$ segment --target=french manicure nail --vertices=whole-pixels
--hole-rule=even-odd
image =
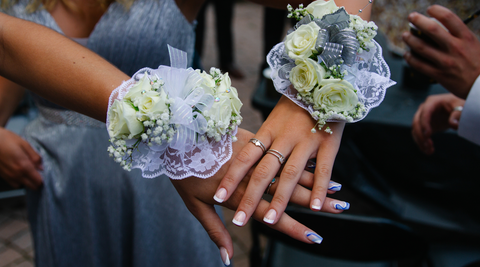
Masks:
[[[264,218],[263,217],[264,222],[271,224],[275,221],[276,217],[276,213],[277,214],[275,210],[274,209],[270,209],[267,213]]]
[[[246,216],[245,212],[241,211],[239,211],[234,217],[232,221],[235,225],[239,226],[243,226],[243,225],[245,221]]]
[[[215,198],[213,199],[219,203],[222,203],[224,201],[227,194],[227,192],[225,188],[220,188],[216,193],[213,198]]]
[[[314,232],[306,231],[305,233],[307,238],[311,241],[317,244],[320,244],[323,240],[323,238]]]
[[[338,210],[348,210],[350,208],[350,204],[348,202],[340,201],[333,201],[332,204],[333,202],[333,207]]]
[[[229,266],[230,265],[230,261],[229,257],[228,252],[224,247],[221,247],[220,250],[221,257],[223,262],[225,266]]]
[[[321,209],[321,203],[319,199],[314,199],[312,205],[312,209],[319,210]]]
[[[334,191],[339,191],[341,190],[342,186],[341,184],[333,181],[331,181],[330,180],[328,189]]]

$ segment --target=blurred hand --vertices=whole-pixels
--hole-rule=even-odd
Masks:
[[[455,95],[461,98],[465,99],[477,77],[480,75],[480,43],[472,32],[467,27],[462,20],[445,7],[435,5],[428,8],[427,12],[431,17],[435,18],[443,24],[448,30],[447,31],[431,19],[415,12],[410,14],[408,20],[412,23],[424,34],[431,38],[436,44],[428,43],[408,32],[403,33],[403,40],[410,48],[413,53],[407,52],[404,56],[405,60],[414,68],[433,78]]]
[[[344,126],[344,123],[328,123],[334,134],[329,134],[323,131],[311,132],[315,122],[308,112],[298,106],[286,97],[282,97],[276,106],[255,136],[259,140],[265,145],[266,149],[275,149],[288,158],[279,176],[278,186],[271,203],[263,213],[264,221],[273,224],[277,223],[303,174],[308,159],[313,158],[317,159],[314,177],[311,185],[312,191],[308,206],[315,210],[319,210],[324,206],[334,160],[338,151]],[[277,157],[270,154],[263,154],[262,149],[249,142],[238,154],[234,159],[231,165],[217,189],[215,199],[220,201],[229,199],[243,178],[257,161],[260,161],[253,172],[246,191],[238,207],[234,220],[235,224],[241,226],[245,225],[254,212],[258,211],[257,207],[265,190],[280,169],[281,166]]]
[[[233,246],[231,238],[224,225],[214,209],[215,202],[212,197],[218,185],[227,171],[233,160],[229,160],[214,176],[207,179],[203,179],[192,177],[180,180],[171,180],[173,184],[184,201],[187,207],[200,222],[206,230],[212,240],[216,243],[220,250],[224,262],[233,255]],[[290,217],[286,214],[282,214],[275,225],[269,226],[298,240],[308,243],[321,242],[310,229]],[[306,188],[313,186],[313,174],[303,170],[301,176],[300,185],[294,185],[291,201],[302,206],[309,206],[311,191]],[[238,206],[250,181],[250,177],[253,169],[248,171],[245,178],[241,180],[236,189],[232,193],[230,198],[221,204],[221,205],[234,211]],[[253,134],[245,130],[240,129],[237,135],[238,141],[233,143],[233,151],[232,159],[239,154],[240,150],[244,147],[253,136]],[[336,200],[329,198],[325,198],[325,204],[321,210],[326,212],[335,213],[341,213],[343,210],[335,209],[335,205],[345,205],[345,202]],[[261,221],[265,212],[269,207],[269,203],[262,199],[259,203],[258,207],[253,211],[253,217],[258,220]],[[278,189],[278,183],[274,183],[270,188],[270,192],[273,193]],[[335,192],[329,190],[329,194]],[[226,253],[228,250],[228,258]]]
[[[428,97],[425,102],[420,105],[414,117],[412,125],[412,134],[415,141],[422,152],[429,155],[434,154],[434,145],[431,136],[436,132],[445,130],[449,128],[456,129],[458,128],[458,123],[461,115],[461,111],[454,110],[455,107],[463,106],[466,101],[451,94],[440,94],[438,95],[433,95]]]
[[[31,147],[29,143],[14,133],[3,128],[0,128],[0,176],[4,179],[11,185],[16,188],[22,185],[34,190],[39,189],[43,182],[39,171],[43,170],[42,164],[42,160],[39,154]]]

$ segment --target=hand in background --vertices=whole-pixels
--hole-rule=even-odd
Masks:
[[[200,222],[206,230],[210,237],[218,246],[222,254],[222,259],[226,262],[225,250],[230,258],[233,254],[233,246],[231,238],[223,223],[217,214],[214,209],[214,205],[218,204],[212,197],[218,185],[227,171],[233,159],[254,135],[246,130],[239,129],[237,136],[239,141],[233,143],[233,151],[232,159],[223,166],[214,176],[207,179],[203,179],[192,177],[181,180],[171,180],[173,184],[184,201],[187,207]],[[321,239],[314,239],[315,235],[307,237],[307,233],[313,233],[310,229],[290,217],[286,214],[282,214],[275,225],[269,226],[298,240],[308,243],[321,242]],[[293,186],[291,202],[308,207],[310,202],[310,197],[311,191],[304,187],[311,187],[313,184],[313,174],[306,171],[302,171],[300,181],[300,185]],[[232,193],[230,198],[221,204],[223,206],[233,210],[237,208],[251,179],[252,169],[247,172],[245,179],[241,180],[236,189]],[[334,208],[335,204],[345,205],[345,202],[336,200],[327,197],[321,210],[326,212],[335,213],[340,213],[343,211]],[[262,199],[259,203],[258,207],[253,211],[253,217],[258,220],[261,221],[269,206],[268,202]],[[274,183],[270,189],[271,194],[278,189],[278,183]],[[329,194],[335,192],[329,190]]]
[[[40,156],[30,145],[29,143],[14,133],[3,128],[0,128],[0,176],[4,179],[11,185],[16,188],[23,185],[31,189],[36,190],[41,186],[43,182],[39,170],[42,170],[42,160]]]
[[[440,94],[438,95],[433,95],[428,97],[425,102],[420,105],[414,117],[412,125],[412,134],[415,141],[422,152],[429,155],[434,154],[434,145],[431,136],[436,132],[445,130],[449,128],[457,129],[461,113],[461,112],[453,109],[456,107],[463,106],[466,101],[451,94]]]
[[[266,149],[275,149],[288,158],[281,172],[278,182],[278,186],[271,203],[263,214],[265,221],[271,224],[277,223],[288,203],[298,183],[302,178],[307,161],[311,158],[317,158],[316,167],[312,185],[312,192],[308,207],[318,211],[325,206],[325,199],[329,184],[333,165],[340,144],[344,123],[328,123],[334,134],[329,134],[323,131],[311,132],[315,122],[308,112],[298,106],[286,97],[282,97],[276,106],[255,136],[259,140],[265,145]],[[259,217],[257,206],[265,190],[277,173],[281,166],[277,157],[270,154],[263,154],[262,149],[249,142],[236,156],[216,192],[216,200],[228,200],[244,177],[256,163],[260,160],[252,174],[246,191],[238,207],[234,220],[235,224],[241,226],[246,224],[248,220],[256,210]]]
[[[403,40],[410,48],[413,53],[407,52],[404,56],[406,61],[414,68],[420,71],[434,79],[455,95],[461,98],[465,99],[477,77],[480,75],[480,43],[472,32],[467,27],[462,20],[445,7],[435,5],[428,8],[427,13],[434,18],[441,22],[448,30],[447,31],[434,21],[422,15],[415,12],[409,15],[409,21],[415,25],[424,34],[431,38],[436,44],[429,43],[413,35],[409,32],[403,33]]]

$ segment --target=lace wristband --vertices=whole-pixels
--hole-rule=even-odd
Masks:
[[[316,127],[321,130],[327,122],[336,122],[340,121],[355,122],[364,118],[371,109],[377,106],[383,101],[387,88],[395,84],[390,78],[390,70],[382,56],[382,49],[373,39],[378,28],[373,22],[366,22],[356,15],[349,15],[343,7],[338,8],[333,0],[327,1],[319,0],[313,2],[305,8],[301,5],[295,10],[289,5],[289,17],[295,18],[299,21],[294,28],[286,37],[284,42],[278,44],[267,54],[267,61],[272,70],[271,74],[276,90],[284,95],[301,107],[307,110],[318,123],[311,131],[315,132]],[[332,133],[329,127],[324,127],[326,132]]]
[[[173,179],[181,179],[191,176],[207,178],[215,174],[232,156],[232,141],[236,140],[237,125],[241,123],[240,109],[242,105],[235,88],[231,84],[228,74],[221,74],[220,70],[212,68],[209,73],[187,68],[187,53],[169,46],[171,67],[161,66],[157,69],[144,68],[140,70],[129,80],[113,91],[110,97],[107,118],[107,127],[111,144],[108,149],[110,156],[127,170],[138,168],[142,170],[142,177],[153,178],[163,174]]]

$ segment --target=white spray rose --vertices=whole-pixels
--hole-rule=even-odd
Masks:
[[[306,10],[316,18],[322,18],[324,15],[332,13],[339,9],[336,5],[334,1],[335,0],[326,1],[322,0],[318,0],[309,4],[306,8]]]
[[[147,75],[145,74],[140,80],[139,82],[135,84],[130,88],[128,93],[125,95],[124,99],[133,101],[137,98],[141,97],[143,93],[145,93],[151,91],[152,85],[151,87],[150,81]]]
[[[121,101],[115,100],[108,112],[109,118],[109,122],[108,131],[111,138],[117,138],[124,135],[128,136],[130,135],[135,136],[139,134],[144,131],[143,125],[139,120],[138,122],[136,115],[136,111],[131,104],[125,101]]]
[[[138,109],[145,115],[141,117],[142,121],[149,119],[154,119],[155,115],[160,115],[168,110],[166,103],[167,97],[166,93],[162,89],[160,92],[152,91],[147,92],[141,96],[138,100]]]
[[[220,83],[217,88],[217,93],[223,93],[229,91],[231,87],[231,80],[229,77],[228,73],[225,73],[224,75],[223,73]]]
[[[322,81],[325,74],[325,69],[319,64],[315,61],[309,58],[305,60],[296,60],[295,62],[296,66],[292,69],[290,73],[289,78],[292,84],[299,93],[304,94],[309,92],[316,87],[318,83]]]
[[[325,108],[326,111],[343,112],[348,112],[353,110],[356,106],[358,102],[358,97],[352,84],[344,80],[340,79],[325,79],[319,83],[320,86],[315,89],[313,93],[314,107],[315,109]]]
[[[285,42],[286,51],[289,57],[295,60],[298,59],[304,59],[308,58],[312,55],[315,50],[315,46],[317,38],[320,28],[315,22],[310,22],[309,24],[305,24],[300,26],[293,32],[287,35]]]
[[[215,88],[215,81],[210,74],[209,74],[204,71],[203,71],[196,69],[197,73],[199,73],[202,78],[202,81],[201,81],[199,86],[203,88],[205,94],[209,94],[214,95],[213,88]]]

